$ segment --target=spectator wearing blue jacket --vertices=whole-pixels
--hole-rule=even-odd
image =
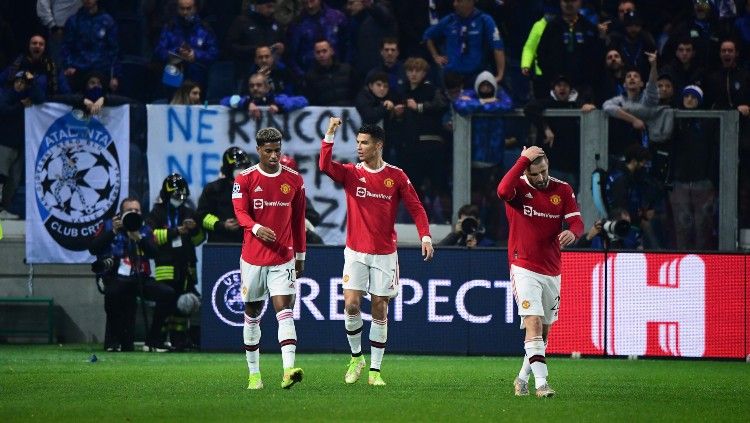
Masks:
[[[499,82],[504,78],[505,62],[504,43],[492,18],[475,7],[476,0],[454,0],[455,12],[445,17],[425,31],[423,38],[432,57],[436,64],[442,67],[444,71],[457,73],[464,76],[464,81],[474,80],[480,72],[491,69],[487,59],[489,50],[493,51],[495,74],[495,81]],[[441,54],[437,47],[436,42],[444,42],[444,50]]]
[[[81,89],[85,78],[90,72],[95,71],[107,77],[110,90],[116,91],[119,84],[120,66],[118,58],[119,46],[117,35],[117,24],[111,16],[98,6],[98,0],[85,0],[78,12],[70,17],[65,24],[63,44],[61,54],[64,73],[69,80],[71,87],[75,90]]]
[[[210,66],[218,57],[219,49],[215,35],[209,25],[202,21],[197,15],[195,0],[177,0],[177,16],[169,21],[162,30],[158,44],[155,50],[156,57],[163,62],[181,62],[182,72],[185,78],[197,82],[204,88],[207,81],[208,70]]]
[[[314,49],[315,43],[322,39],[327,40],[339,57],[346,57],[346,38],[347,17],[340,11],[329,7],[321,0],[306,0],[305,8],[297,21],[289,29],[288,58],[287,62],[298,77],[302,77],[308,70],[312,69],[315,62]]]
[[[33,84],[39,87],[45,97],[67,93],[70,91],[66,79],[53,60],[46,52],[46,42],[45,38],[37,34],[30,38],[27,51],[19,55],[15,59],[0,75],[0,81],[12,84],[16,74],[21,71],[31,73],[34,77]]]
[[[276,95],[272,92],[267,77],[263,74],[257,73],[250,76],[248,83],[248,95],[235,95],[224,97],[220,102],[221,105],[235,109],[247,109],[251,117],[257,120],[261,117],[261,111],[260,107],[267,106],[269,113],[273,114],[289,112],[299,109],[308,105],[307,100],[303,97],[295,97],[282,94]]]

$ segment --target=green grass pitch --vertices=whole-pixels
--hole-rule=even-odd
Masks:
[[[457,421],[468,422],[503,421],[541,422],[616,421],[630,422],[651,421],[750,421],[750,364],[740,362],[597,359],[549,358],[550,383],[559,393],[554,399],[514,398],[511,385],[520,364],[521,358],[493,357],[405,356],[386,353],[382,375],[389,386],[377,388],[367,385],[365,372],[357,384],[348,386],[342,381],[348,359],[346,354],[298,354],[296,363],[306,371],[303,382],[286,391],[280,388],[281,371],[280,354],[269,353],[260,355],[265,388],[260,391],[246,391],[247,370],[243,353],[194,353],[172,354],[142,353],[106,353],[88,346],[22,346],[0,345],[0,422],[33,421],[57,422],[62,421],[160,421],[226,421],[261,422],[317,421],[328,422],[351,421]],[[90,354],[96,354],[98,362],[89,362]]]

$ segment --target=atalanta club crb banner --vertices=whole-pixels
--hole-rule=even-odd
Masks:
[[[27,108],[25,115],[26,147],[26,179],[27,183],[26,206],[26,260],[31,263],[83,263],[92,261],[87,248],[106,219],[111,218],[117,211],[120,201],[127,196],[129,177],[129,106],[105,108],[99,117],[87,117],[81,111],[62,104],[49,103]]]
[[[188,182],[192,201],[197,205],[203,187],[219,177],[223,153],[228,147],[236,146],[243,149],[257,161],[255,135],[261,127],[275,127],[283,133],[282,153],[291,155],[298,164],[300,173],[304,179],[307,197],[321,216],[321,223],[316,229],[326,244],[340,245],[345,242],[345,228],[346,208],[344,191],[318,169],[318,160],[321,142],[331,116],[342,117],[343,125],[337,131],[334,149],[334,160],[345,162],[356,161],[356,133],[362,121],[355,108],[347,107],[310,107],[283,114],[271,114],[264,108],[260,119],[256,120],[250,118],[245,110],[235,110],[220,106],[192,106],[148,105],[148,163],[150,194],[152,201],[157,198],[164,178],[174,172],[181,174]]]

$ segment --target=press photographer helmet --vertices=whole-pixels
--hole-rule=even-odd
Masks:
[[[235,178],[235,171],[241,171],[246,169],[252,165],[252,162],[247,153],[238,147],[231,147],[225,151],[222,158],[222,164],[221,171],[226,177]]]
[[[625,220],[602,220],[602,232],[607,235],[610,240],[617,240],[623,238],[627,236],[630,230],[631,225],[629,221]]]
[[[166,177],[162,184],[162,188],[160,192],[160,196],[163,202],[166,203],[170,202],[173,206],[178,207],[183,204],[189,195],[189,189],[187,181],[178,173],[173,173]]]

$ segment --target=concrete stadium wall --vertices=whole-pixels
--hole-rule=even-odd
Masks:
[[[29,283],[29,271],[33,272],[31,296],[50,297],[54,300],[55,310],[55,342],[102,342],[104,333],[105,318],[103,297],[96,288],[89,265],[29,265],[24,262],[25,252],[25,240],[22,236],[0,239],[0,297],[23,297],[30,294]],[[3,325],[10,323],[13,327],[2,327],[6,329],[29,328],[29,323],[19,312],[18,317],[3,315]],[[35,316],[34,322],[39,322],[39,329],[43,329],[46,322],[44,315]],[[0,303],[0,310],[10,313],[18,310],[18,306],[11,307]],[[32,306],[37,314],[46,312],[43,307]],[[45,338],[37,337],[40,342],[44,342]],[[11,337],[10,341],[17,340]]]

